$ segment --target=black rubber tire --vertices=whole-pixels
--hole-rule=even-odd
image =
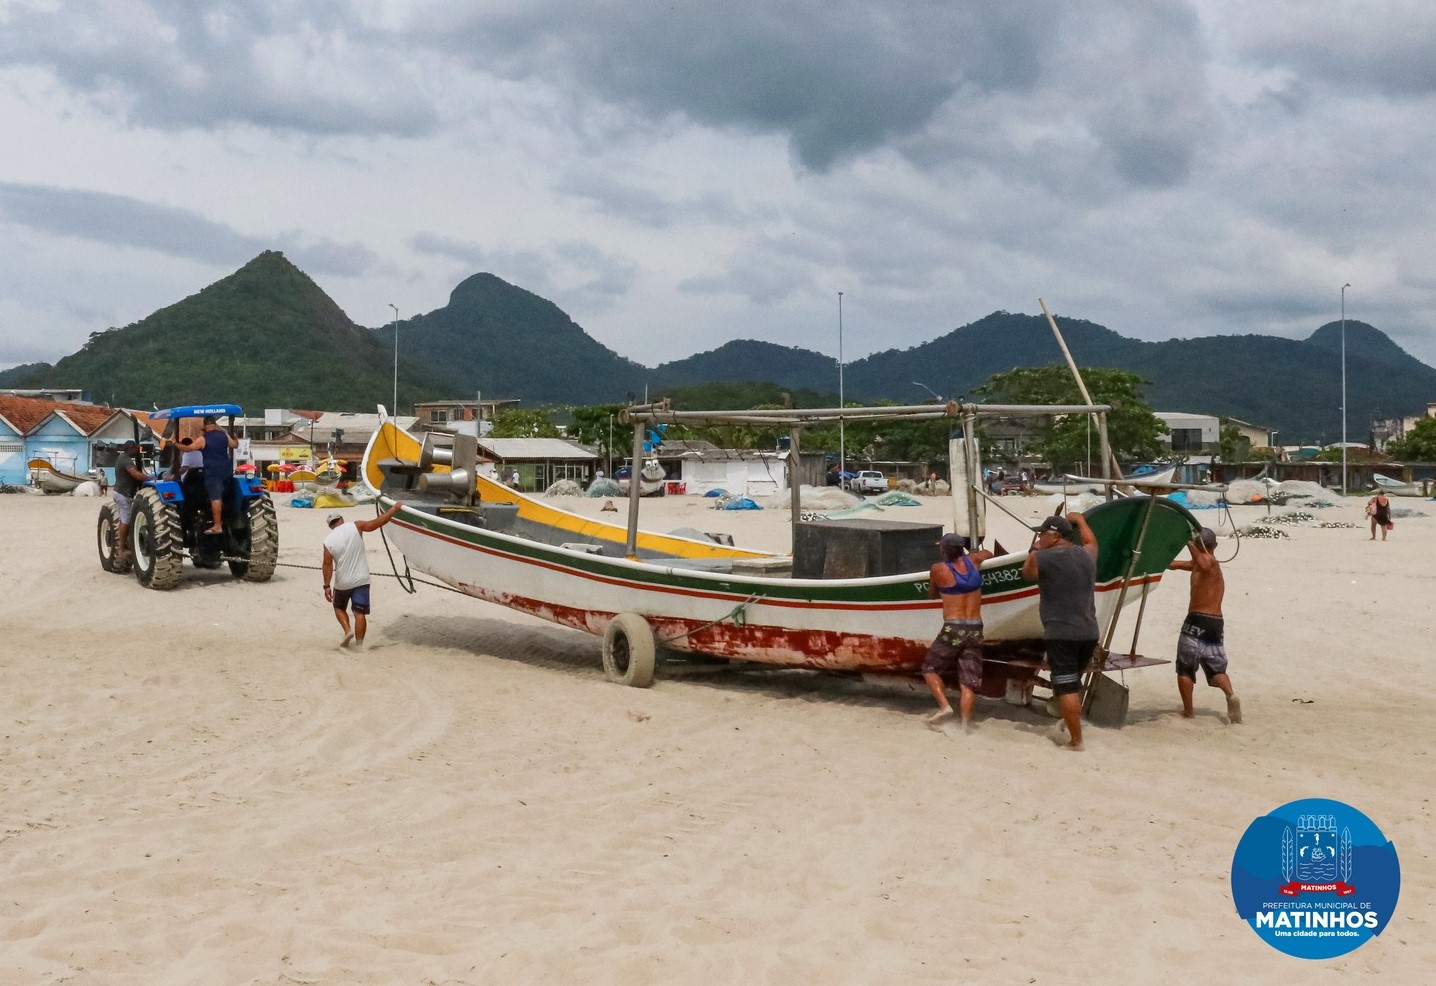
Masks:
[[[135,575],[140,584],[152,589],[164,591],[175,588],[180,580],[184,549],[178,513],[175,507],[161,500],[157,491],[152,488],[143,488],[135,495],[131,526],[131,546]]]
[[[118,512],[114,501],[109,501],[101,505],[97,527],[97,545],[101,566],[105,571],[118,574],[127,573],[133,565],[130,556],[126,556],[123,561],[118,560],[118,544],[117,540]]]
[[[265,582],[271,578],[277,565],[278,547],[279,543],[277,519],[272,501],[266,492],[252,500],[247,508],[248,518],[248,531],[245,537],[235,539],[248,544],[241,544],[242,550],[247,550],[248,562],[230,561],[229,566],[232,574],[252,582]]]
[[[611,681],[634,687],[648,687],[652,685],[655,673],[657,649],[651,627],[643,616],[632,613],[617,614],[606,628],[603,645],[603,662],[605,673]]]

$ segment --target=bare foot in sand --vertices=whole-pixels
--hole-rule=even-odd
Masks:
[[[1228,719],[1231,724],[1240,724],[1242,721],[1242,716],[1240,699],[1235,695],[1230,695],[1227,700]]]
[[[1047,731],[1047,736],[1055,744],[1063,749],[1074,752],[1080,752],[1085,748],[1081,743],[1073,744],[1065,722],[1059,722]]]
[[[354,637],[353,633],[349,632],[345,636],[339,646],[342,649],[349,649]]]
[[[932,714],[925,719],[926,724],[929,728],[939,732],[944,731],[945,725],[955,719],[956,713],[950,708],[946,708]]]

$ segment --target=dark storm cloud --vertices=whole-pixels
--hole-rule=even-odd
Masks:
[[[163,130],[190,128],[208,129],[235,123],[310,134],[383,133],[411,136],[427,133],[435,126],[436,115],[430,100],[418,92],[390,38],[378,44],[346,2],[311,0],[302,4],[258,0],[220,5],[194,3],[189,0],[153,0],[147,3],[97,4],[89,0],[59,0],[53,4],[11,10],[0,34],[0,65],[25,65],[49,69],[61,82],[132,123]]]
[[[1036,79],[1047,32],[1044,17],[1058,6],[1045,0],[1015,8],[995,4],[978,11],[952,3],[921,0],[878,8],[866,3],[813,0],[776,4],[766,2],[654,5],[537,0],[501,14],[462,12],[427,24],[434,42],[478,67],[511,78],[556,80],[568,77],[579,86],[653,117],[678,112],[703,125],[784,136],[803,165],[818,170],[924,127],[938,108],[963,87],[978,92],[1027,89]]]
[[[186,209],[166,206],[106,193],[0,182],[0,220],[45,233],[110,245],[146,249],[174,257],[221,266],[238,266],[267,249],[283,248],[307,271],[353,277],[372,268],[376,257],[364,246],[338,244],[327,240],[311,241],[295,231],[266,238],[247,235]]]
[[[241,263],[265,249],[269,245],[184,209],[157,205],[106,193],[7,183],[0,183],[0,215],[7,221],[43,232],[107,244],[143,248],[174,256],[223,265]]]

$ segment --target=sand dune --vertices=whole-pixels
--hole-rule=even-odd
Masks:
[[[1292,526],[1289,540],[1243,539],[1228,569],[1228,647],[1246,724],[1227,726],[1219,692],[1198,686],[1198,718],[1183,721],[1170,665],[1130,673],[1132,720],[1124,730],[1090,728],[1084,756],[1062,754],[1043,738],[1043,714],[979,699],[977,732],[954,737],[922,728],[931,700],[913,683],[866,683],[796,672],[669,679],[642,691],[605,682],[598,640],[425,585],[408,597],[391,578],[378,580],[369,651],[344,653],[316,571],[323,528],[315,512],[280,506],[282,567],[271,583],[252,585],[188,568],[179,590],[159,594],[101,570],[95,557],[96,500],[0,496],[0,875],[0,982],[23,984],[346,984],[836,982],[1130,983],[1161,981],[1425,981],[1436,966],[1430,696],[1436,518],[1401,518],[1389,542],[1369,543],[1364,530]],[[1400,905],[1384,935],[1342,959],[1308,963],[1273,952],[1236,917],[1227,882],[1235,843],[1253,817],[1302,797],[1334,797],[1364,810],[1395,843],[1404,869]],[[700,497],[645,501],[645,526],[731,532],[740,544],[786,545],[786,512],[713,512]],[[1147,604],[1139,651],[1169,659],[1186,602],[1186,576],[1175,572]],[[949,506],[932,500],[889,516],[942,521]],[[1023,543],[1015,523],[1000,518],[994,532],[1009,544]],[[380,537],[368,535],[372,566],[388,571]],[[1319,516],[1361,522],[1359,502]],[[1035,518],[1046,501],[1007,498]],[[596,514],[599,502],[574,498],[567,505]],[[1239,525],[1266,513],[1239,507]]]

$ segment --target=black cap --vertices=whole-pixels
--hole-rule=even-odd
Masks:
[[[961,552],[966,550],[968,546],[968,541],[966,537],[955,533],[943,533],[936,544],[946,550],[955,549]]]
[[[1050,530],[1055,531],[1064,537],[1070,537],[1073,532],[1073,524],[1063,516],[1054,515],[1045,518],[1036,529],[1038,533]]]

